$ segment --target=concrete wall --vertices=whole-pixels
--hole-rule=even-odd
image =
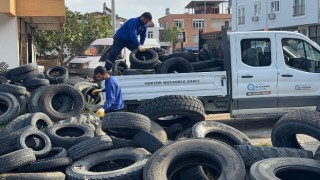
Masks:
[[[9,68],[13,68],[19,66],[18,39],[18,31],[17,18],[15,17],[8,17],[7,15],[0,13],[0,62],[4,61],[5,62],[9,65]]]

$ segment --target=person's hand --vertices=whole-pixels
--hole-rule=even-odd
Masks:
[[[100,108],[96,113],[99,118],[100,116],[100,118],[104,116],[105,114],[104,109],[102,108]]]
[[[139,48],[140,52],[145,52],[146,50],[147,49],[142,46],[137,47]]]
[[[95,95],[103,91],[101,90],[103,89],[95,89],[92,91],[92,95]]]

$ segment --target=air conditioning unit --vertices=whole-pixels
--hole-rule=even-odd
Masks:
[[[259,17],[257,16],[252,16],[252,21],[259,21]]]
[[[269,13],[268,16],[269,19],[275,19],[276,17],[275,13]]]

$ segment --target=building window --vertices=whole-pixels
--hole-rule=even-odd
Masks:
[[[319,45],[320,45],[320,27],[319,25],[317,26],[310,26],[309,29],[309,38],[315,42]]]
[[[184,20],[174,20],[173,25],[180,28],[184,28]]]
[[[169,29],[168,22],[165,22],[165,26],[164,29],[167,30]]]
[[[194,35],[193,38],[193,43],[199,43],[199,35]]]
[[[239,6],[238,9],[238,25],[242,25],[245,24],[245,6]]]
[[[254,3],[254,16],[261,16],[262,12],[261,11],[261,1],[257,1],[255,2]]]
[[[305,14],[305,0],[294,0],[293,11],[293,17],[300,16],[306,15]]]
[[[153,39],[153,32],[152,31],[148,31],[148,39]]]
[[[193,28],[196,28],[203,29],[205,25],[205,21],[203,20],[193,20]]]
[[[279,0],[275,0],[277,1],[271,1],[271,11],[270,9],[271,13],[276,13],[280,12],[280,4]]]

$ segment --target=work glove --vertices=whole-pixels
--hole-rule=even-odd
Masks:
[[[101,90],[103,89],[95,89],[92,91],[92,95],[95,95],[103,91]]]
[[[104,117],[105,113],[103,108],[101,108],[96,112],[97,116],[101,118],[102,117]]]
[[[146,50],[147,49],[142,46],[137,47],[139,48],[140,52],[145,52]]]

